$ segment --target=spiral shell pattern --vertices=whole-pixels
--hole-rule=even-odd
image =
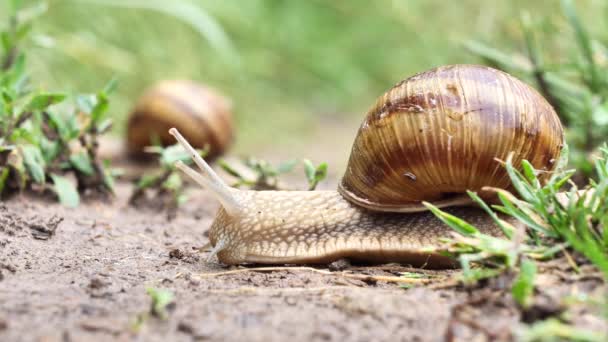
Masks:
[[[423,208],[421,202],[447,203],[469,190],[479,192],[482,197],[489,198],[490,194],[480,190],[485,186],[511,189],[511,183],[502,162],[513,152],[513,164],[519,166],[525,158],[537,169],[551,171],[563,145],[563,130],[557,115],[551,106],[536,90],[507,73],[484,66],[470,65],[450,65],[420,73],[400,82],[378,99],[375,105],[369,110],[354,142],[346,172],[339,187],[340,193],[351,202],[373,210],[402,212],[419,211]]]
[[[196,148],[203,148],[208,146],[210,150],[207,158],[212,158],[223,153],[229,146],[233,139],[234,130],[230,102],[222,95],[210,88],[198,83],[187,80],[166,80],[158,83],[147,90],[138,100],[129,118],[127,126],[127,145],[130,155],[138,157],[143,156],[144,147],[152,145],[154,138],[158,139],[163,146],[174,144],[175,140],[168,132],[169,128],[176,127]]]

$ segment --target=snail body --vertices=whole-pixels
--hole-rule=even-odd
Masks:
[[[180,162],[177,166],[216,195],[222,205],[209,232],[210,241],[220,262],[227,264],[252,263],[326,263],[342,258],[379,262],[400,262],[431,267],[454,267],[452,260],[431,252],[452,231],[422,205],[423,201],[431,202],[477,226],[484,233],[497,236],[502,233],[490,217],[478,208],[472,207],[465,190],[477,191],[483,198],[492,199],[483,186],[510,188],[510,181],[500,162],[512,152],[514,166],[526,158],[535,168],[551,171],[562,147],[563,133],[558,117],[544,98],[524,83],[503,72],[482,66],[456,65],[433,69],[404,80],[385,93],[368,112],[355,139],[346,171],[337,191],[243,191],[228,187],[198,155],[174,128],[170,131],[192,154],[193,159],[203,171],[202,175]]]
[[[127,148],[130,155],[136,158],[145,157],[145,147],[153,145],[156,138],[161,145],[166,146],[174,143],[174,139],[167,133],[172,126],[178,128],[191,143],[197,148],[209,147],[208,157],[212,158],[221,154],[229,147],[233,139],[233,127],[231,105],[227,98],[207,86],[188,80],[166,80],[159,82],[148,89],[144,93],[138,100],[131,113],[127,125]]]
[[[440,239],[449,236],[451,229],[442,223],[429,211],[405,214],[374,212],[351,203],[336,191],[241,191],[236,195],[240,201],[248,205],[237,219],[221,208],[211,227],[209,237],[212,245],[218,247],[218,259],[225,264],[251,263],[256,264],[325,264],[340,259],[358,260],[370,262],[401,262],[413,265],[437,268],[455,267],[453,260],[430,252],[432,248],[440,244]],[[453,207],[445,210],[481,228],[483,234],[500,235],[500,228],[479,208]]]

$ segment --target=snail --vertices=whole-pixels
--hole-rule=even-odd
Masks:
[[[484,233],[498,236],[502,233],[486,213],[473,205],[465,190],[475,191],[483,198],[492,200],[492,195],[484,190],[485,186],[510,189],[510,179],[500,162],[513,152],[513,165],[520,165],[525,158],[545,177],[553,168],[563,145],[563,128],[554,110],[540,94],[521,81],[501,71],[478,65],[454,65],[440,67],[415,75],[398,83],[378,99],[368,112],[355,139],[346,171],[336,191],[246,191],[229,188],[194,151],[175,128],[169,131],[191,153],[202,174],[179,162],[177,167],[215,194],[222,205],[208,233],[213,252],[223,264],[257,263],[284,264],[327,263],[343,258],[377,262],[401,262],[413,265],[440,268],[454,266],[453,260],[429,251],[452,231],[422,205],[423,200],[429,202],[477,226]]]
[[[176,127],[198,148],[210,147],[208,157],[212,158],[221,154],[228,148],[233,138],[233,126],[230,102],[224,97],[210,88],[194,82],[185,80],[169,80],[160,82],[145,91],[136,104],[130,115],[127,126],[127,149],[130,156],[137,158],[145,157],[144,151],[145,147],[152,145],[156,137],[163,146],[171,145],[175,140],[167,133],[169,128]]]

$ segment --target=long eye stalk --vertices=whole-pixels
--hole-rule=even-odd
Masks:
[[[174,136],[179,143],[189,152],[193,160],[201,170],[202,174],[197,172],[180,161],[176,162],[175,166],[184,172],[200,185],[211,191],[220,202],[226,211],[231,216],[238,216],[242,211],[242,206],[234,195],[234,192],[239,190],[230,188],[213,170],[200,155],[179,132],[176,128],[170,128],[169,133]]]

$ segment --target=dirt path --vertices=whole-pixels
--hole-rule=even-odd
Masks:
[[[86,341],[119,340],[166,341],[214,340],[285,341],[401,340],[437,341],[455,337],[459,340],[511,339],[521,326],[522,315],[502,289],[500,282],[476,289],[451,288],[435,290],[421,286],[405,289],[394,283],[323,274],[303,269],[268,272],[242,272],[224,275],[203,275],[229,270],[219,265],[205,262],[206,254],[197,250],[207,242],[204,234],[218,205],[202,191],[196,191],[174,221],[167,222],[164,214],[136,210],[125,205],[131,186],[119,185],[117,198],[112,204],[86,203],[77,209],[66,209],[57,204],[26,198],[14,198],[0,206],[0,341]],[[567,294],[603,292],[598,279],[565,279],[554,272],[538,279],[548,288],[540,298],[547,298],[538,314],[547,314],[552,306],[560,311],[559,300]],[[168,319],[150,318],[136,327],[137,316],[150,311],[150,298],[146,293],[146,287],[169,289],[175,294],[175,301],[169,308]],[[602,330],[602,319],[574,306],[571,311],[578,325]],[[392,266],[347,269],[350,273],[394,276],[408,268]],[[437,272],[432,275],[449,275],[449,272]]]

